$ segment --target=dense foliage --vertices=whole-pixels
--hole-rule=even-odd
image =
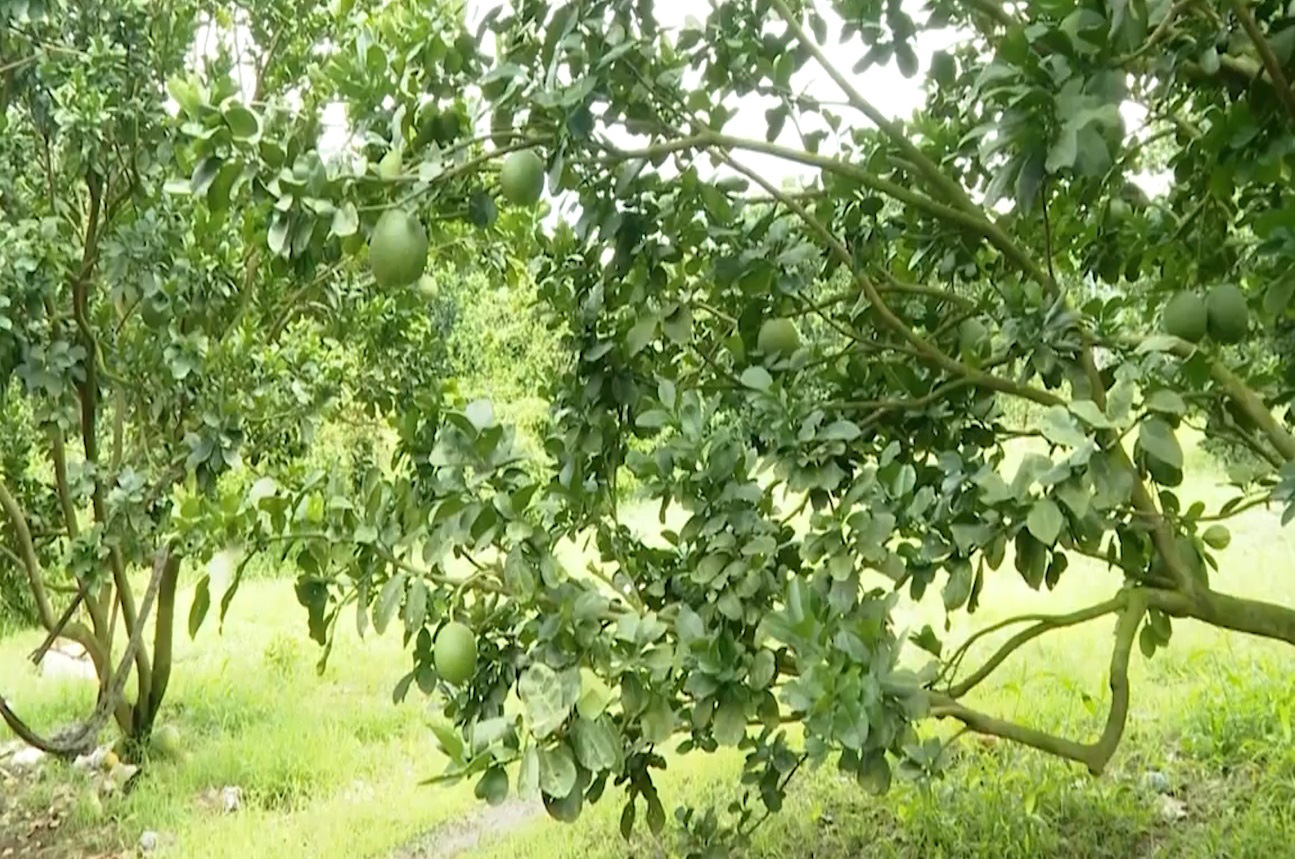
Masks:
[[[402,628],[414,660],[396,698],[416,687],[444,702],[448,778],[472,777],[485,800],[538,789],[553,817],[572,820],[612,782],[627,787],[623,831],[641,814],[655,832],[666,816],[651,779],[667,751],[744,750],[749,797],[724,816],[682,816],[700,845],[728,841],[780,806],[787,782],[804,762],[830,761],[871,790],[939,769],[940,745],[914,726],[939,716],[1103,770],[1119,743],[1129,705],[1128,660],[1169,644],[1175,617],[1295,642],[1295,609],[1226,595],[1212,554],[1230,539],[1223,519],[1261,504],[1295,517],[1295,255],[1293,37],[1284,4],[1166,2],[874,3],[717,2],[681,27],[662,28],[649,1],[518,2],[497,7],[471,32],[457,11],[414,3],[222,10],[226,28],[254,41],[255,93],[240,92],[223,51],[187,77],[143,4],[109,3],[112,24],[87,13],[85,36],[26,21],[5,30],[34,60],[7,77],[10,163],[40,163],[42,93],[78,93],[83,100],[56,113],[56,170],[47,202],[38,175],[7,187],[3,261],[7,358],[33,411],[25,434],[52,452],[55,482],[18,471],[27,518],[48,522],[56,538],[25,562],[35,582],[61,552],[98,628],[112,592],[95,576],[145,562],[160,543],[178,557],[232,561],[198,580],[190,627],[237,591],[239,561],[266,551],[295,564],[312,636],[328,647],[338,623]],[[391,255],[423,244],[430,272],[480,271],[516,290],[536,289],[548,325],[560,335],[542,455],[527,456],[486,399],[466,399],[444,378],[439,330],[424,308],[434,285]],[[1115,616],[1108,720],[1098,740],[1083,744],[980,713],[963,701],[1018,646],[1053,629]],[[1034,589],[1054,587],[1076,555],[1111,567],[1111,599],[1068,615],[1033,616],[979,667],[930,627],[906,642],[890,621],[896,603],[938,587],[949,614],[993,601],[995,576],[1018,574]],[[291,461],[308,443],[309,415],[338,400],[357,404],[396,433],[393,459],[357,474],[305,472]],[[1253,453],[1222,510],[1181,503],[1182,430],[1191,426]],[[856,77],[874,64],[928,76],[926,105],[908,120],[882,115]],[[662,510],[659,540],[622,522],[618,486],[629,478]],[[345,105],[347,143],[327,151],[320,121],[329,103]],[[591,538],[599,559],[586,570],[564,568],[560,544]],[[65,480],[63,435],[80,430],[88,466]],[[108,464],[96,452],[102,402],[118,427]],[[554,213],[536,198],[524,152],[540,156]],[[394,211],[412,238],[395,247],[376,223]],[[918,51],[925,36],[952,27],[959,36],[948,50]],[[750,138],[732,130],[753,105],[767,132]],[[176,45],[192,41],[193,11],[175,10]],[[1013,474],[1001,471],[1009,446],[1030,445]],[[459,658],[442,657],[440,634],[451,621]],[[40,46],[46,41],[75,46],[76,63]],[[475,661],[466,660],[460,623],[474,632]],[[1153,196],[1138,186],[1152,173],[1168,186]],[[803,726],[804,743],[788,743],[785,722]],[[180,115],[161,112],[163,79]],[[249,480],[215,479],[242,462]]]

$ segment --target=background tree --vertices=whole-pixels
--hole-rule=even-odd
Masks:
[[[151,731],[168,687],[178,588],[184,567],[201,568],[216,551],[239,541],[237,513],[256,477],[305,471],[320,423],[347,418],[359,434],[372,433],[377,415],[448,375],[444,339],[453,318],[452,304],[413,292],[377,293],[352,276],[345,239],[355,240],[360,217],[352,205],[335,211],[326,198],[337,167],[315,154],[322,105],[337,91],[309,87],[317,42],[349,34],[328,11],[305,3],[154,5],[130,0],[85,4],[6,4],[0,11],[0,210],[0,519],[0,583],[22,581],[20,608],[50,632],[35,661],[60,634],[85,646],[99,677],[99,704],[88,722],[51,739],[32,729],[0,699],[0,713],[21,738],[68,757],[90,748],[104,723],[112,717],[137,754]],[[467,273],[507,263],[501,250],[484,257],[462,240],[456,249]],[[195,625],[207,609],[205,590],[189,611]],[[347,463],[329,459],[341,479]]]

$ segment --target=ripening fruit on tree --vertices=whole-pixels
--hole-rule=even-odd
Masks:
[[[1205,336],[1207,328],[1207,315],[1206,304],[1198,294],[1191,292],[1178,292],[1166,305],[1163,314],[1163,320],[1165,331],[1170,334],[1193,343],[1198,342]]]
[[[757,348],[767,356],[777,358],[788,358],[800,347],[800,334],[794,322],[785,318],[775,318],[763,321],[757,336]]]
[[[1210,336],[1219,343],[1230,344],[1239,342],[1246,336],[1249,326],[1248,309],[1245,298],[1239,288],[1231,284],[1224,284],[1212,288],[1206,298],[1207,318],[1207,325]]]
[[[475,674],[477,659],[477,649],[475,636],[470,628],[460,622],[449,622],[438,633],[435,641],[433,657],[437,674],[447,682],[453,685],[460,685]]]
[[[426,264],[428,249],[428,236],[416,217],[402,210],[389,208],[379,219],[372,232],[369,249],[371,266],[377,285],[385,287],[401,287],[415,282],[422,274]]]
[[[1220,524],[1215,524],[1208,527],[1202,534],[1203,541],[1212,548],[1219,550],[1225,549],[1230,543],[1231,537],[1229,529],[1225,526]]]
[[[501,191],[504,197],[513,204],[524,206],[534,205],[541,197],[544,186],[544,164],[540,157],[531,149],[512,153],[506,157],[501,168],[499,178]]]

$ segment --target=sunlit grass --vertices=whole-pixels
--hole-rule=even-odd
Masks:
[[[1295,752],[1292,748],[1295,684],[1289,673],[1289,647],[1175,621],[1172,645],[1149,661],[1136,654],[1131,668],[1135,694],[1125,743],[1102,779],[1024,748],[963,743],[949,777],[927,788],[901,784],[883,800],[869,797],[827,768],[804,772],[793,784],[786,810],[759,829],[751,852],[759,856],[1145,856],[1283,855],[1295,838]],[[165,718],[181,727],[188,751],[183,759],[156,763],[130,795],[105,803],[108,826],[83,814],[68,825],[100,829],[104,846],[132,845],[146,828],[163,834],[169,857],[383,856],[442,824],[479,811],[469,786],[433,788],[417,784],[442,769],[418,695],[393,705],[390,690],[409,665],[398,635],[360,640],[345,622],[329,667],[321,677],[314,669],[320,651],[306,636],[305,616],[287,580],[261,579],[245,584],[221,635],[211,619],[194,643],[182,634]],[[1079,740],[1094,737],[1105,717],[1110,618],[1043,637],[1014,656],[973,696],[975,707]],[[1120,585],[1119,575],[1092,561],[1075,561],[1054,593],[1032,591],[1016,576],[1009,559],[988,584],[982,609],[972,619],[959,614],[946,634],[937,580],[921,603],[902,609],[897,624],[915,630],[928,622],[953,645],[985,623],[1028,611],[1062,611],[1107,599]],[[679,844],[670,835],[658,846],[641,835],[627,846],[617,833],[622,796],[610,787],[602,800],[571,827],[536,818],[510,833],[490,831],[471,855],[542,859],[671,854]],[[1280,528],[1276,513],[1257,509],[1232,521],[1233,543],[1221,554],[1215,585],[1221,590],[1295,605],[1295,531]],[[84,681],[41,679],[24,659],[40,638],[29,631],[0,640],[2,690],[31,720],[45,729],[69,722],[90,710],[93,690]],[[659,782],[667,811],[682,803],[723,807],[738,795],[739,753],[672,757]],[[1139,779],[1148,768],[1165,772],[1187,811],[1182,821],[1167,824]],[[1217,507],[1231,492],[1209,473],[1181,493]],[[203,798],[227,784],[243,789],[243,809],[227,816]],[[656,507],[630,507],[626,519],[643,534],[658,528]],[[36,804],[75,775],[50,767],[46,782],[24,799]],[[563,547],[563,562],[576,571],[586,562],[581,545]],[[983,658],[1006,633],[973,652]],[[189,591],[181,591],[180,612],[188,611]]]

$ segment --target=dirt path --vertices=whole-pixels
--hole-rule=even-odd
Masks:
[[[497,806],[483,806],[479,812],[464,819],[445,823],[392,854],[390,859],[447,859],[466,855],[475,848],[510,833],[543,814],[543,806],[538,800],[532,801],[511,798]]]

